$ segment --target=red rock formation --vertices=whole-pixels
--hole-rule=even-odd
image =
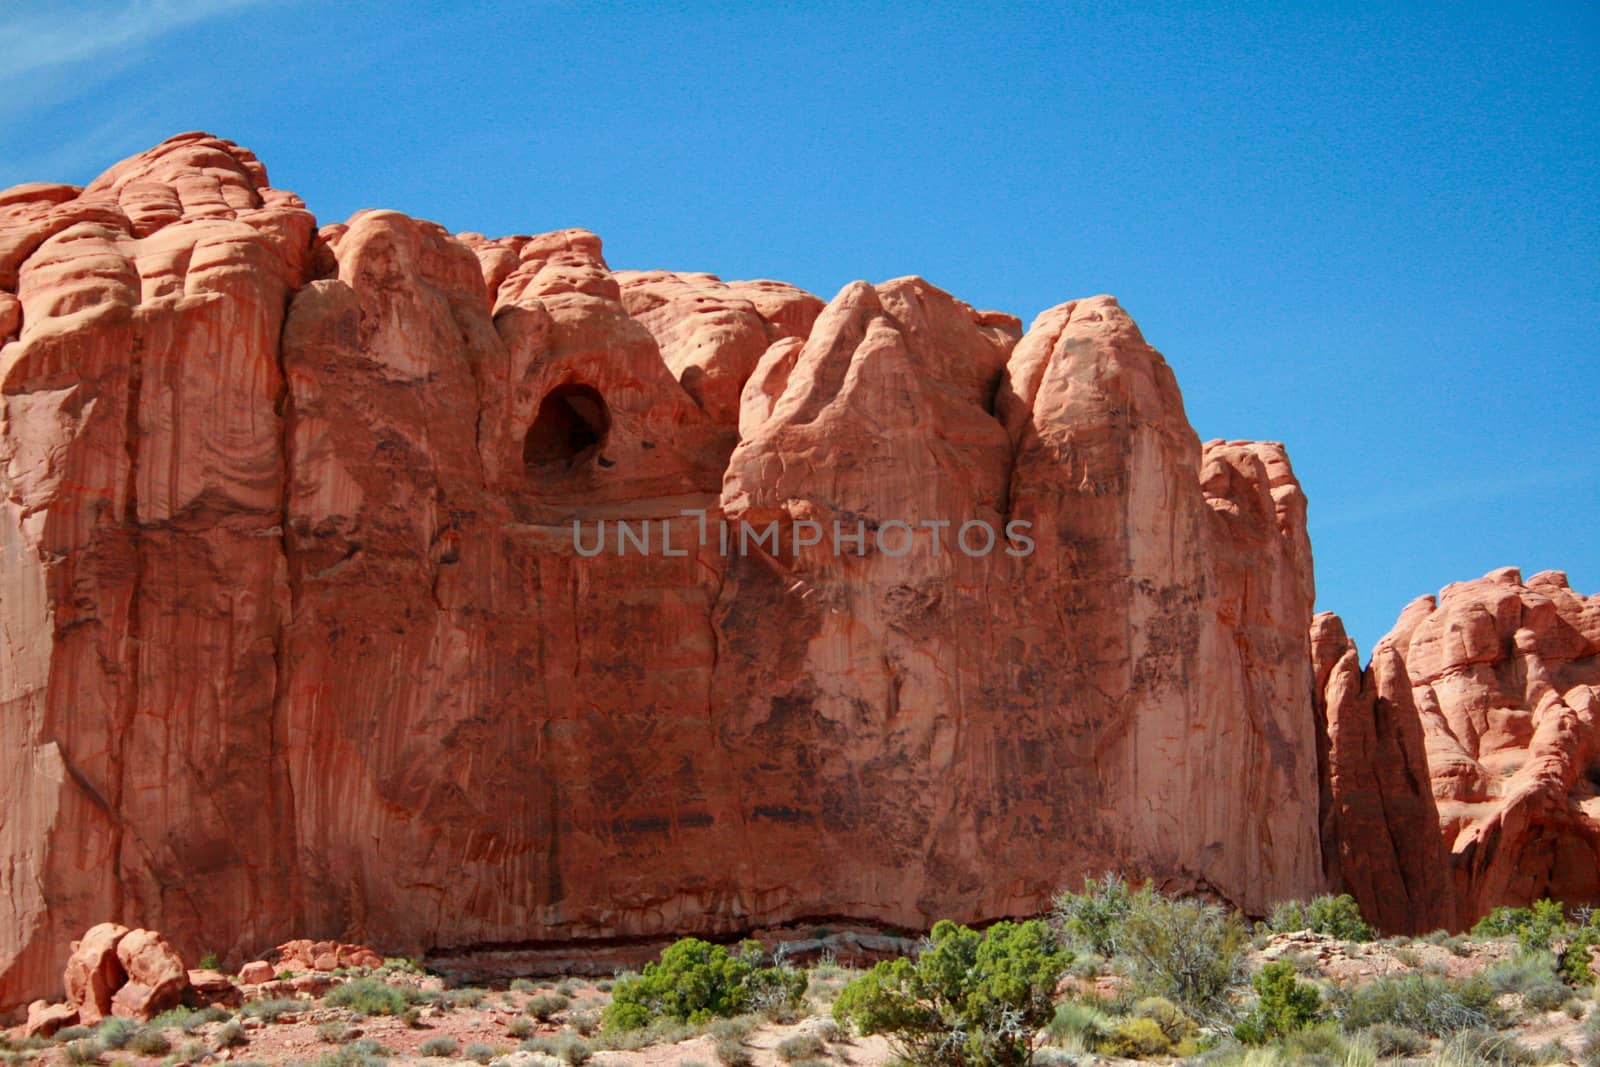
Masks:
[[[243,996],[239,987],[227,976],[216,970],[203,968],[187,970],[187,985],[182,998],[184,1003],[196,1008],[214,1004],[236,1008],[242,1002]]]
[[[245,963],[239,972],[239,979],[243,984],[256,985],[274,980],[277,972],[270,963],[260,960]]]
[[[182,959],[161,934],[149,930],[137,929],[128,932],[118,943],[117,954],[128,979],[112,996],[112,1011],[114,1015],[132,1019],[147,1020],[162,1011],[178,1005],[189,988],[188,972]]]
[[[1575,905],[1600,903],[1600,596],[1584,598],[1570,590],[1565,574],[1548,570],[1523,583],[1519,571],[1507,567],[1477,580],[1448,586],[1438,596],[1413,602],[1387,639],[1401,653],[1427,742],[1428,759],[1444,837],[1450,852],[1462,923],[1469,923],[1498,904],[1524,905],[1545,896]]]
[[[1113,299],[1080,300],[1044,312],[1024,337],[1015,318],[973,309],[918,278],[848,286],[828,303],[779,283],[609,271],[596,236],[579,231],[488,240],[383,211],[320,228],[244,148],[189,133],[119,165],[84,189],[29,185],[0,195],[0,808],[0,1006],[56,988],[69,935],[107,916],[159,927],[186,953],[219,952],[232,964],[298,934],[356,939],[393,953],[732,932],[829,916],[905,926],[1039,911],[1060,884],[1110,865],[1255,909],[1323,887],[1308,629],[1313,588],[1301,497],[1280,447],[1196,440],[1169,369]],[[723,553],[715,522],[724,516],[782,530],[783,545]],[[794,546],[794,534],[837,521],[864,547]],[[621,541],[616,520],[651,521],[649,555]],[[573,521],[607,534],[598,556],[575,546]],[[1003,532],[1020,520],[1036,551]]]
[[[1424,738],[1403,664],[1390,641],[1380,642],[1369,670],[1363,673],[1357,650],[1337,616],[1321,612],[1313,620],[1312,651],[1316,677],[1318,715],[1326,736],[1322,835],[1325,869],[1334,886],[1355,896],[1368,920],[1384,932],[1418,934],[1456,926],[1454,893],[1447,877],[1448,849],[1439,837],[1439,815],[1431,788]]]
[[[118,945],[129,932],[126,927],[113,923],[102,923],[88,930],[81,940],[73,943],[63,978],[67,1000],[74,1006],[84,1025],[94,1025],[112,1013],[112,996],[127,980],[127,973],[118,955]]]
[[[314,942],[308,939],[298,939],[278,946],[278,969],[297,971],[332,971],[338,969],[378,968],[383,964],[383,958],[369,947],[329,941]],[[273,976],[269,972],[263,978],[259,968],[254,968],[248,981],[260,981]],[[242,969],[241,978],[246,974]]]
[[[0,283],[20,304],[20,325],[0,351],[3,601],[0,617],[0,701],[5,707],[0,848],[8,860],[0,940],[0,1003],[56,987],[70,935],[107,915],[167,920],[191,946],[254,941],[283,891],[266,872],[293,869],[292,824],[282,760],[271,758],[283,723],[274,715],[283,584],[279,339],[285,301],[309,273],[313,220],[292,195],[267,188],[262,166],[243,148],[187,134],[114,168],[73,197],[56,186],[12,199],[0,224]]]
[[[213,994],[219,991],[211,977],[232,988],[225,978],[210,971],[188,971],[179,955],[161,934],[146,929],[130,929],[114,923],[102,923],[90,929],[81,940],[72,943],[63,978],[68,1003],[78,1021],[92,1026],[109,1015],[145,1020],[177,1004],[192,990],[191,975],[197,975]]]
[[[27,1038],[49,1038],[65,1027],[76,1024],[79,1020],[76,1010],[69,1004],[52,1004],[40,998],[29,1004],[22,1035]]]
[[[1600,902],[1600,597],[1582,598],[1559,572],[1542,572],[1524,584],[1517,569],[1505,568],[1412,602],[1380,645],[1363,677],[1335,619],[1320,615],[1313,642],[1332,743],[1334,828],[1325,827],[1325,841],[1335,841],[1339,858],[1330,873],[1395,930],[1439,925],[1468,926],[1496,905],[1522,905],[1547,896],[1574,905]],[[1436,828],[1437,843],[1421,829]]]

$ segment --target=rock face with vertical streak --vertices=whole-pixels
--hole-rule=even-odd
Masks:
[[[919,278],[850,284],[828,303],[783,283],[608,269],[597,237],[577,230],[487,239],[382,210],[321,227],[245,148],[187,133],[119,165],[85,188],[34,184],[0,193],[0,988],[0,1007],[58,991],[71,937],[106,919],[161,930],[184,957],[216,951],[234,965],[294,936],[353,941],[408,955],[556,942],[603,943],[841,919],[909,928],[1038,912],[1060,885],[1111,866],[1253,910],[1324,889],[1324,813],[1308,634],[1313,594],[1304,500],[1280,445],[1197,441],[1169,367],[1109,296],[1058,305],[1032,324],[973,308]]]
[[[184,135],[110,170],[83,190],[27,186],[0,197],[0,289],[13,309],[0,355],[0,553],[0,704],[5,708],[1,761],[0,1003],[58,987],[69,940],[107,917],[158,917],[191,944],[251,943],[281,926],[284,885],[297,865],[279,697],[282,638],[288,604],[282,529],[285,495],[279,343],[288,296],[309,280],[314,222],[296,197],[268,186],[264,169],[248,150],[201,135]]]

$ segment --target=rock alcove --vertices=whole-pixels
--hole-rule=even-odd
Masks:
[[[552,389],[542,400],[535,418],[524,439],[523,457],[526,467],[532,473],[546,473],[569,470],[594,457],[604,466],[612,465],[600,454],[612,426],[609,410],[601,394],[594,387],[580,383],[566,383]]]

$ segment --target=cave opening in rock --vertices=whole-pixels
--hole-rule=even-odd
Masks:
[[[609,410],[601,394],[590,385],[569,382],[552,389],[541,401],[536,417],[524,440],[524,462],[530,470],[550,468],[554,466],[568,467],[597,453],[605,441],[611,425]]]

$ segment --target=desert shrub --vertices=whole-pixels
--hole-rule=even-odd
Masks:
[[[581,1065],[589,1062],[593,1055],[593,1051],[588,1043],[580,1037],[572,1034],[563,1034],[555,1040],[555,1054],[558,1059],[570,1065]]]
[[[1077,1055],[1062,1050],[1045,1047],[1038,1049],[1035,1053],[1033,1061],[1033,1067],[1078,1067],[1079,1059]]]
[[[1553,1039],[1534,1049],[1533,1055],[1537,1064],[1543,1065],[1568,1064],[1570,1055],[1563,1042]]]
[[[749,1067],[753,1062],[753,1058],[741,1040],[733,1038],[724,1038],[715,1043],[715,1052],[719,1063],[726,1067]]]
[[[1559,1010],[1572,996],[1571,990],[1564,984],[1558,981],[1553,981],[1532,986],[1523,991],[1523,1005],[1525,1009],[1536,1012],[1547,1012]]]
[[[323,1054],[313,1063],[312,1067],[383,1067],[387,1062],[386,1056],[391,1053],[373,1041],[358,1041]]]
[[[534,1033],[534,1026],[532,1021],[524,1017],[514,1017],[507,1024],[507,1032],[509,1036],[520,1040],[528,1038]]]
[[[150,1020],[150,1025],[159,1029],[180,1029],[186,1034],[192,1034],[202,1026],[210,1022],[226,1020],[231,1014],[219,1005],[211,1005],[201,1009],[191,1009],[187,1007],[175,1007],[160,1014]]]
[[[1056,1005],[1053,1017],[1046,1027],[1047,1038],[1050,1043],[1072,1053],[1082,1054],[1092,1052],[1108,1037],[1115,1021],[1106,1013],[1088,1004],[1069,1001]]]
[[[1556,958],[1547,952],[1521,952],[1514,958],[1497,962],[1484,970],[1482,976],[1496,994],[1521,994],[1533,987],[1557,982]]]
[[[781,1041],[776,1048],[776,1053],[781,1060],[788,1062],[821,1056],[826,1053],[826,1047],[822,1039],[813,1034],[799,1034]]]
[[[378,971],[387,974],[398,973],[416,975],[422,975],[426,972],[419,962],[413,959],[404,957],[391,957],[385,959]]]
[[[284,1015],[296,1014],[306,1009],[307,1005],[300,1000],[289,998],[273,998],[253,1001],[244,1006],[242,1013],[248,1016],[259,1018],[268,1023],[275,1023]]]
[[[247,1043],[244,1027],[238,1021],[229,1021],[219,1028],[213,1036],[213,1047],[217,1050],[242,1046]]]
[[[484,989],[475,987],[464,987],[456,989],[447,990],[443,995],[446,1002],[454,1008],[474,1009],[481,1006],[487,995],[488,991]]]
[[[828,1018],[821,1018],[813,1021],[810,1025],[810,1031],[826,1044],[844,1043],[848,1041],[847,1035],[834,1019]]]
[[[90,1037],[93,1033],[92,1029],[86,1026],[78,1025],[70,1025],[57,1030],[52,1036],[53,1042],[63,1045],[70,1042]]]
[[[1547,899],[1536,902],[1531,908],[1497,907],[1472,927],[1473,936],[1482,938],[1515,937],[1525,950],[1535,951],[1550,950],[1553,941],[1568,930],[1563,906],[1558,902]]]
[[[87,1038],[80,1038],[67,1041],[62,1052],[66,1063],[79,1067],[100,1062],[101,1048],[97,1042]]]
[[[1511,1035],[1484,1029],[1473,1029],[1454,1035],[1441,1049],[1436,1062],[1443,1067],[1515,1067],[1520,1064],[1529,1067],[1545,1064],[1566,1062],[1567,1056],[1564,1050],[1549,1047],[1536,1049],[1524,1044]]]
[[[475,1043],[468,1046],[463,1053],[464,1058],[471,1060],[481,1065],[487,1065],[494,1057],[494,1050],[488,1046],[480,1043]]]
[[[675,1044],[704,1032],[701,1026],[694,1026],[666,1018],[658,1018],[642,1029],[619,1029],[597,1034],[590,1042],[594,1048],[602,1050],[634,1051],[654,1045]]]
[[[1132,908],[1135,892],[1121,876],[1108,872],[1101,879],[1085,878],[1082,892],[1062,891],[1056,898],[1054,916],[1074,949],[1109,959],[1116,954],[1120,924]]]
[[[665,949],[659,962],[647,964],[640,975],[618,979],[602,1017],[605,1032],[640,1029],[658,1017],[697,1024],[719,1016],[732,1016],[745,1012],[759,999],[769,1006],[778,1002],[796,1005],[802,1002],[807,984],[806,974],[787,967],[757,967],[750,962],[751,951],[730,952],[724,947],[689,937]]]
[[[1283,933],[1308,930],[1344,941],[1371,941],[1376,934],[1365,920],[1356,901],[1348,894],[1318,896],[1309,902],[1291,901],[1281,902],[1274,906],[1266,924],[1272,932]]]
[[[164,1056],[171,1050],[170,1042],[160,1030],[153,1028],[141,1028],[131,1035],[126,1044],[131,1051],[147,1056]]]
[[[1159,997],[1146,997],[1134,1004],[1131,1014],[1136,1017],[1149,1019],[1157,1023],[1174,1047],[1181,1047],[1192,1041],[1198,1035],[1198,1027],[1180,1007],[1165,998]],[[1179,1055],[1186,1054],[1180,1050]]]
[[[1090,953],[1076,955],[1068,973],[1072,976],[1087,980],[1092,980],[1100,975],[1108,972],[1108,961],[1103,957]]]
[[[324,1006],[344,1008],[358,1015],[402,1015],[417,998],[416,992],[408,987],[391,985],[381,979],[373,977],[361,977],[335,987],[323,998]]]
[[[1365,1039],[1359,1036],[1348,1039],[1332,1026],[1323,1025],[1307,1028],[1275,1044],[1247,1046],[1229,1040],[1200,1056],[1186,1059],[1180,1062],[1208,1067],[1375,1067],[1376,1059]]]
[[[547,1021],[570,1005],[569,997],[556,993],[539,993],[528,1000],[526,1007],[526,1011],[541,1021]]]
[[[1143,1059],[1170,1054],[1173,1043],[1154,1020],[1140,1017],[1128,1017],[1118,1021],[1101,1044],[1099,1050],[1104,1055],[1127,1059]]]
[[[1280,1046],[1289,1054],[1295,1064],[1329,1063],[1334,1064],[1348,1064],[1353,1055],[1358,1061],[1364,1057],[1370,1062],[1373,1058],[1364,1039],[1352,1038],[1344,1033],[1335,1022],[1321,1022],[1306,1026],[1286,1036]]]
[[[773,966],[752,971],[747,981],[746,1010],[757,1012],[778,1023],[789,1023],[797,1021],[810,982],[805,973],[786,966]]]
[[[509,990],[516,992],[529,993],[533,992],[536,987],[532,981],[526,978],[519,977],[512,980],[509,984]]]
[[[95,1039],[107,1050],[114,1050],[124,1048],[139,1029],[138,1025],[127,1019],[116,1017],[107,1017],[94,1030]]]
[[[1560,955],[1558,966],[1561,978],[1570,984],[1579,987],[1592,985],[1598,979],[1590,964],[1590,949],[1600,946],[1600,912],[1591,912]]]
[[[1052,996],[1057,982],[1071,962],[1071,955],[1048,925],[1038,921],[997,923],[981,934],[946,920],[937,923],[915,960],[903,959],[882,962],[844,988],[833,1006],[833,1018],[866,1034],[885,1033],[898,1054],[913,1065],[960,1063],[976,1067],[1027,1063],[1038,1032],[1054,1015]]]
[[[1242,979],[1246,933],[1236,917],[1222,908],[1197,900],[1170,899],[1146,888],[1137,893],[1129,911],[1119,924],[1119,953],[1128,965],[1136,989],[1143,995],[1163,996],[1174,1001],[1192,1013],[1206,1019],[1225,1007],[1229,993]]]
[[[1380,1057],[1413,1057],[1423,1055],[1432,1045],[1426,1036],[1405,1027],[1388,1023],[1379,1023],[1368,1027],[1360,1032],[1371,1044],[1376,1055]]]
[[[199,969],[216,970],[220,970],[221,965],[219,957],[216,953],[206,953],[200,957],[198,964]]]
[[[1489,983],[1480,977],[1458,981],[1422,975],[1409,975],[1398,977],[1382,977],[1343,991],[1338,1013],[1346,1030],[1361,1030],[1382,1022],[1411,1029],[1430,1036],[1440,1037],[1466,1030],[1483,1028],[1495,1020],[1494,992]]]
[[[208,1023],[228,1021],[233,1018],[233,1012],[219,1004],[210,1004],[191,1013],[187,1024],[184,1028],[186,1032],[191,1033],[201,1025]]]
[[[320,1024],[317,1028],[317,1035],[321,1041],[331,1044],[345,1044],[352,1040],[356,1033],[354,1029],[342,1021],[333,1020]]]
[[[452,1037],[441,1035],[426,1039],[419,1045],[417,1050],[419,1055],[425,1057],[451,1057],[455,1055],[459,1047],[457,1041]]]
[[[724,1038],[733,1037],[743,1042],[755,1028],[757,1022],[752,1016],[741,1016],[716,1019],[706,1028],[713,1038],[719,1040]]]
[[[1249,1015],[1235,1026],[1235,1036],[1246,1043],[1256,1045],[1287,1036],[1306,1027],[1316,1020],[1321,1012],[1322,1000],[1319,990],[1313,985],[1299,981],[1293,965],[1284,960],[1266,964],[1252,979],[1256,1001]]]
[[[1298,975],[1309,977],[1319,975],[1321,971],[1321,965],[1316,954],[1309,952],[1298,952],[1279,957],[1285,962],[1289,963]]]

